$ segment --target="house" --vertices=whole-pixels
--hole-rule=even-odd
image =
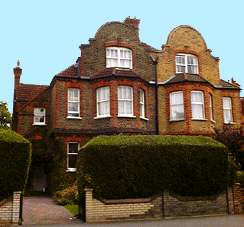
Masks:
[[[22,72],[19,61],[14,69],[15,82],[13,120],[13,129],[33,143],[33,162],[30,180],[31,187],[36,191],[46,191],[53,180],[53,175],[50,171],[48,158],[42,158],[51,150],[57,150],[53,152],[58,156],[60,147],[56,146],[55,141],[62,139],[65,150],[63,170],[67,176],[74,177],[76,170],[76,159],[79,148],[95,136],[100,134],[115,135],[120,133],[129,134],[163,134],[214,135],[214,128],[223,126],[225,124],[238,126],[242,125],[242,108],[240,94],[240,85],[233,80],[227,82],[220,79],[219,70],[219,58],[212,56],[202,35],[196,30],[189,26],[179,26],[170,32],[166,44],[162,46],[162,50],[158,50],[140,41],[139,34],[139,19],[127,17],[123,22],[112,22],[102,25],[98,30],[94,38],[89,39],[89,44],[80,45],[81,54],[75,64],[54,76],[49,86],[24,84],[20,83],[20,79]],[[53,141],[52,148],[48,145],[49,140]]]

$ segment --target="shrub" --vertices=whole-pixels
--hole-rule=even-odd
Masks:
[[[63,190],[57,191],[55,195],[55,202],[60,205],[73,204],[78,204],[78,194],[77,185],[75,182],[72,186],[67,188]]]
[[[0,166],[0,200],[10,195],[15,191],[22,191],[25,186],[27,181],[29,168],[31,160],[31,146],[30,142],[18,134],[10,130],[0,129],[0,161],[1,159]]]
[[[244,171],[237,171],[237,178],[236,182],[241,184],[241,187],[244,187]]]
[[[213,139],[208,137],[180,136],[120,136],[99,136],[93,139],[84,146],[81,150],[78,159],[78,181],[80,190],[86,186],[90,187],[92,184],[95,193],[107,199],[147,197],[159,191],[166,189],[184,196],[200,196],[217,194],[223,190],[228,184],[228,174],[229,170],[228,153],[227,147]]]

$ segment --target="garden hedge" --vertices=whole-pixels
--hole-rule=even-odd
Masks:
[[[81,191],[85,186],[92,187],[95,193],[107,199],[147,197],[164,189],[177,193],[184,196],[198,196],[213,195],[221,192],[228,186],[228,174],[229,170],[228,151],[227,147],[213,139],[208,137],[198,136],[144,136],[139,135],[135,136],[128,136],[121,135],[117,136],[99,136],[91,140],[80,150],[78,158],[78,186]]]
[[[27,181],[29,168],[31,160],[31,146],[30,142],[23,137],[13,131],[9,130],[0,129],[0,200],[9,196],[12,195],[13,191],[22,191],[25,186]]]

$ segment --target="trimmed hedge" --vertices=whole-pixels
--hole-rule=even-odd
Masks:
[[[78,157],[78,186],[80,191],[86,186],[94,188],[95,193],[107,199],[148,197],[155,193],[166,189],[184,196],[198,196],[213,195],[221,192],[228,184],[228,174],[229,170],[228,151],[227,147],[213,139],[208,137],[184,136],[126,136],[121,135],[117,136],[99,136],[93,139],[84,146],[81,150]]]
[[[29,168],[31,160],[31,146],[30,142],[23,137],[13,131],[9,130],[0,129],[0,200],[9,196],[12,195],[13,191],[22,191],[25,186],[27,181]]]

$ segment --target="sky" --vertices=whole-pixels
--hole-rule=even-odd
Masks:
[[[208,48],[212,50],[212,55],[220,58],[220,78],[227,81],[233,77],[244,89],[244,72],[239,68],[243,63],[242,59],[244,51],[243,36],[244,12],[243,14],[244,0],[236,0],[228,1],[224,0],[184,1],[173,0],[169,1],[157,0],[152,1],[134,0],[113,1],[107,0],[102,1],[66,0],[44,0],[40,1],[26,0],[0,0],[0,95],[0,101],[7,102],[9,110],[12,114],[13,104],[14,78],[13,70],[19,59],[22,70],[21,83],[28,84],[49,85],[54,76],[75,63],[80,54],[79,44],[88,44],[89,38],[94,38],[97,31],[103,24],[113,21],[123,22],[127,16],[140,19],[139,36],[141,41],[161,51],[161,46],[165,43],[170,32],[175,28],[181,25],[189,25],[201,33],[206,42]],[[244,90],[240,94],[244,98]]]

